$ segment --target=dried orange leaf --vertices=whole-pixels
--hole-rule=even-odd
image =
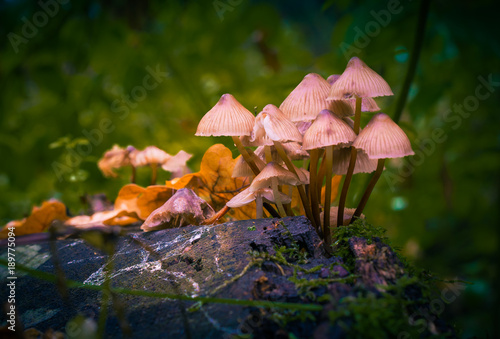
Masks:
[[[159,185],[155,185],[144,188],[134,184],[127,184],[119,192],[114,207],[115,211],[125,211],[133,215],[129,215],[134,217],[133,212],[140,220],[145,220],[151,212],[165,203],[173,194],[173,190],[167,186]]]
[[[57,200],[51,199],[51,200],[43,202],[42,206],[33,208],[30,216],[22,220],[9,222],[0,232],[0,238],[6,238],[9,232],[8,227],[15,227],[14,233],[17,236],[41,232],[46,230],[54,220],[67,220],[68,218],[65,205]]]
[[[178,190],[184,188],[190,188],[195,189],[199,186],[198,173],[192,173],[184,175],[180,178],[176,178],[170,181],[166,181],[166,187],[171,188],[175,190]]]
[[[203,199],[209,203],[215,211],[222,209],[231,198],[249,185],[249,179],[241,177],[232,178],[233,170],[237,159],[233,159],[231,151],[222,144],[215,144],[206,151],[202,159],[199,172],[185,175],[182,177],[166,183],[166,186],[176,189],[185,188],[191,188]],[[231,209],[228,215],[237,219],[248,219],[250,215],[255,215],[255,205],[250,205],[242,208]]]
[[[65,222],[66,225],[73,226],[79,228],[85,228],[102,225],[118,225],[123,226],[131,224],[135,222],[139,221],[135,212],[130,213],[124,210],[114,210],[110,211],[97,212],[90,216],[83,215],[74,217],[69,219]]]

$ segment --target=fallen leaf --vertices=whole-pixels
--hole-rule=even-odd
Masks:
[[[56,200],[52,199],[47,201],[43,202],[42,206],[38,207],[37,206],[33,207],[32,211],[30,216],[24,219],[10,222],[0,231],[0,238],[7,238],[9,232],[8,228],[13,227],[15,228],[14,232],[16,236],[42,232],[48,229],[51,224],[54,220],[61,220],[63,221],[68,219],[66,212],[66,205]]]
[[[78,216],[68,219],[65,223],[65,225],[72,226],[79,228],[87,228],[95,226],[104,225],[116,225],[123,226],[131,224],[135,222],[139,221],[135,212],[130,213],[124,210],[113,210],[111,211],[97,212],[90,216],[84,215]]]
[[[140,220],[145,220],[151,213],[153,211],[164,204],[173,194],[173,189],[169,187],[161,185],[154,185],[144,188],[134,184],[125,185],[119,192],[115,201],[114,208],[115,211],[125,211],[132,215],[128,215],[134,217],[133,212]]]
[[[249,179],[242,177],[232,178],[233,170],[237,159],[233,159],[231,151],[222,144],[215,144],[206,151],[202,159],[199,172],[188,174],[178,179],[166,182],[166,186],[174,189],[187,188],[193,189],[199,196],[210,204],[213,209],[217,211],[224,207],[231,198],[249,185]],[[241,208],[233,209],[228,213],[232,218],[239,219],[248,219],[255,215],[255,205],[248,205]]]

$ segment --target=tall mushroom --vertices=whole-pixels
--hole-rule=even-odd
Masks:
[[[250,156],[240,140],[239,136],[248,136],[251,134],[255,121],[254,115],[242,105],[230,94],[224,94],[213,108],[203,116],[197,128],[195,136],[231,136],[240,153],[247,162],[256,176],[260,171]]]
[[[384,167],[385,159],[390,158],[400,158],[414,154],[409,139],[402,129],[387,115],[383,113],[377,113],[370,121],[364,129],[360,133],[353,144],[353,148],[362,150],[367,154],[368,158],[378,160],[377,168],[374,175],[370,181],[362,198],[353,216],[355,218],[360,216],[374,187],[380,176]]]
[[[359,133],[361,109],[362,103],[362,98],[369,98],[393,95],[393,93],[386,81],[357,57],[352,57],[341,76],[333,83],[328,100],[350,100],[355,99],[355,108],[354,131],[357,135]],[[357,153],[354,147],[351,150],[351,156],[349,168],[343,185],[339,202],[338,217],[337,219],[339,223],[344,219],[343,215],[346,199],[356,160]]]
[[[349,147],[357,136],[348,124],[329,110],[322,110],[304,135],[303,144],[303,149],[311,151],[310,173],[311,179],[310,188],[313,212],[315,218],[319,223],[319,207],[316,179],[317,168],[319,149],[326,148],[325,160],[326,164],[326,187],[324,207],[323,233],[325,241],[328,245],[330,241],[330,224],[331,187],[333,160],[333,151],[335,146],[345,147]]]

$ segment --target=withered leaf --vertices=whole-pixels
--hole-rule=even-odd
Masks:
[[[61,220],[63,221],[68,219],[66,212],[66,208],[64,204],[54,199],[46,201],[39,207],[35,206],[32,210],[31,215],[24,219],[10,222],[0,231],[0,238],[7,238],[9,232],[8,227],[15,227],[14,234],[18,236],[35,233],[42,232],[48,229],[51,224],[54,220]]]

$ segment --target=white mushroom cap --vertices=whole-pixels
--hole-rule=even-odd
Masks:
[[[230,200],[226,204],[226,206],[233,208],[241,207],[250,203],[256,200],[257,196],[260,195],[268,202],[275,203],[275,200],[273,190],[269,188],[262,188],[252,192],[249,188],[247,188],[235,196]],[[279,191],[279,197],[281,202],[285,204],[292,202],[289,196]]]
[[[224,94],[213,108],[203,116],[199,124],[195,136],[241,136],[250,135],[255,121],[254,115],[241,104],[230,94]]]
[[[386,81],[357,57],[350,58],[350,60],[341,76],[333,83],[328,100],[352,99],[356,96],[364,98],[365,97],[371,97],[388,96],[393,95],[393,93]]]
[[[273,162],[269,162],[264,168],[254,179],[249,187],[250,191],[255,191],[261,188],[271,187],[272,182],[270,181],[274,178],[277,178],[278,184],[281,185],[293,185],[293,186],[301,184],[301,181],[293,173],[279,165]]]
[[[330,84],[322,77],[314,72],[306,75],[302,81],[297,86],[287,97],[280,106],[280,108],[287,117],[293,122],[314,120],[319,112],[324,109],[330,109],[330,103],[325,99],[328,97],[330,90]]]
[[[367,125],[359,134],[353,144],[353,147],[363,150],[367,154],[370,159],[399,158],[414,154],[409,139],[402,129],[387,115],[383,113],[379,113],[374,115]]]
[[[145,166],[153,164],[162,164],[169,160],[172,156],[164,151],[155,146],[147,146],[144,150],[131,153],[131,161],[132,165],[136,167]]]
[[[271,104],[265,106],[263,110],[257,115],[251,137],[250,142],[260,145],[272,145],[274,140],[275,141],[282,143],[291,141],[302,142],[302,136],[295,125],[275,106]]]
[[[303,139],[303,149],[307,150],[321,148],[334,145],[340,145],[343,147],[349,146],[353,142],[356,137],[356,135],[351,127],[343,120],[328,110],[323,110],[318,115],[316,119],[306,132]]]

